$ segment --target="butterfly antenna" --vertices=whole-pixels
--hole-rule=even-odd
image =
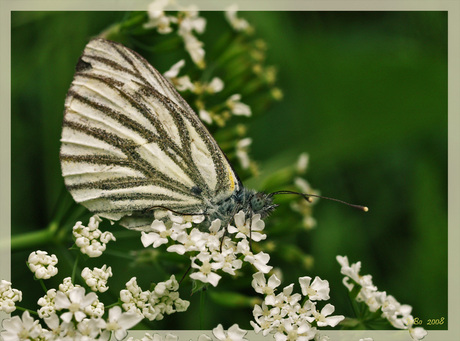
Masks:
[[[302,196],[305,200],[311,203],[312,201],[312,197],[314,197],[333,201],[341,203],[346,205],[360,210],[365,212],[369,211],[368,207],[360,205],[352,204],[335,198],[327,197],[319,195],[302,193],[293,191],[284,190],[275,192],[268,194],[271,196],[282,194],[293,194]]]

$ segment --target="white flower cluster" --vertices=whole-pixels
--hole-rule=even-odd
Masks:
[[[33,252],[29,255],[27,264],[29,268],[34,274],[37,279],[48,279],[54,276],[58,273],[58,269],[54,266],[58,263],[58,258],[54,254],[50,256],[46,251],[42,251],[38,250]]]
[[[226,332],[223,327],[220,323],[219,325],[212,330],[212,332],[215,338],[220,341],[249,341],[243,337],[247,334],[247,331],[240,329],[237,324],[232,325]],[[136,339],[132,337],[128,338],[127,341],[178,341],[179,337],[173,334],[167,334],[164,338],[158,334],[152,334],[146,333],[145,336],[140,339]],[[212,341],[212,338],[205,334],[201,334],[197,339],[197,341]]]
[[[136,312],[139,315],[148,318],[152,317],[152,321],[155,317],[149,312],[150,306],[148,300],[150,293],[149,291],[143,291],[137,283],[136,277],[132,277],[126,284],[126,289],[120,290],[120,298],[122,302],[122,308],[126,311]]]
[[[251,113],[251,108],[247,105],[241,102],[241,95],[239,94],[234,94],[227,99],[226,104],[227,106],[230,110],[232,114],[239,116],[251,116],[252,112]]]
[[[76,288],[71,291],[70,299],[65,295],[61,297],[58,291],[57,302],[60,308],[68,311],[59,316],[55,313],[43,319],[47,328],[42,327],[39,323],[39,320],[34,320],[26,310],[21,317],[17,316],[3,321],[3,330],[0,334],[4,341],[31,340],[67,341],[76,340],[97,340],[108,341],[112,336],[117,340],[121,340],[126,337],[128,329],[137,324],[142,318],[134,313],[122,313],[121,309],[118,305],[109,310],[107,320],[97,317],[86,318],[83,309],[92,299],[91,293],[86,296],[83,288]]]
[[[267,281],[263,273],[260,272],[253,275],[252,285],[256,292],[265,295],[264,301],[261,306],[255,305],[253,312],[254,320],[250,322],[256,333],[261,332],[265,336],[272,332],[276,341],[295,340],[303,341],[311,340],[317,336],[317,327],[331,326],[335,326],[345,318],[341,315],[331,316],[335,309],[331,304],[326,304],[321,310],[317,310],[316,301],[329,299],[329,284],[327,280],[321,280],[318,276],[311,283],[311,278],[307,276],[299,278],[302,294],[297,293],[293,294],[293,283],[283,289],[283,291],[275,295],[276,288],[282,283],[274,274]]]
[[[83,268],[81,275],[85,281],[88,286],[94,291],[104,292],[108,290],[107,282],[109,277],[112,277],[112,271],[111,267],[107,267],[105,264],[100,268],[95,268],[91,270],[87,267]]]
[[[163,75],[175,85],[176,89],[182,92],[185,91],[189,91],[197,95],[205,93],[208,94],[212,94],[217,93],[223,90],[224,84],[222,80],[218,77],[214,77],[209,83],[203,82],[191,82],[189,75],[178,76],[181,70],[185,65],[185,61],[183,59],[176,63],[167,71]]]
[[[361,267],[361,261],[350,265],[347,256],[337,256],[337,260],[341,266],[341,272],[344,276],[343,283],[351,292],[356,284],[361,288],[355,300],[363,302],[369,307],[370,312],[376,312],[380,310],[383,318],[387,319],[395,328],[402,329],[408,329],[413,340],[421,340],[426,336],[427,332],[421,327],[413,327],[414,317],[411,315],[412,307],[408,305],[401,305],[392,295],[387,295],[385,291],[378,291],[376,286],[372,282],[372,275],[366,275],[362,276],[359,274]]]
[[[53,289],[49,289],[46,295],[40,298],[37,303],[41,307],[38,312],[40,318],[44,318],[52,316],[57,310],[61,310],[56,307],[56,301],[59,294],[60,303],[64,300],[64,296],[66,296],[68,300],[71,300],[70,293],[76,288],[80,288],[84,290],[80,285],[74,285],[70,277],[66,277],[63,281],[59,286],[59,290]],[[94,299],[88,304],[84,306],[83,313],[90,317],[101,317],[104,313],[104,304],[98,300],[97,296],[89,296]]]
[[[249,24],[245,19],[239,18],[237,16],[238,6],[237,4],[233,4],[226,9],[225,16],[227,20],[231,26],[235,31],[244,31],[248,32],[252,30],[251,26]]]
[[[134,312],[123,312],[119,306],[115,306],[108,311],[108,318],[103,320],[104,306],[99,300],[95,292],[86,293],[83,287],[73,284],[69,276],[59,286],[59,290],[50,289],[45,296],[39,299],[38,303],[42,308],[38,310],[39,317],[44,320],[42,324],[30,316],[29,311],[25,311],[21,317],[17,316],[3,321],[3,329],[0,334],[1,338],[6,341],[29,340],[60,340],[64,341],[77,340],[108,340],[114,337],[117,341],[126,338],[127,330],[137,324],[143,317]],[[20,301],[22,293],[11,288],[11,283],[3,280],[0,285],[0,293],[6,297],[5,301],[8,307],[12,307],[7,301]],[[9,313],[13,310],[2,309]]]
[[[22,291],[12,288],[12,283],[5,280],[1,280],[0,285],[0,311],[3,311],[9,314],[10,313],[16,310],[15,303],[22,301]]]
[[[102,220],[96,215],[91,217],[87,227],[83,226],[81,221],[77,222],[73,228],[73,234],[75,238],[75,244],[79,247],[81,252],[88,255],[90,257],[99,257],[105,251],[107,243],[112,240],[115,241],[116,239],[110,231],[103,232],[99,230],[99,224]]]
[[[155,287],[151,292],[149,296],[149,302],[150,306],[154,309],[155,313],[155,320],[162,320],[165,314],[169,315],[175,312],[182,312],[186,311],[190,304],[190,302],[180,298],[178,290],[179,288],[179,284],[173,274],[168,281],[158,283]]]
[[[205,68],[205,62],[204,60],[205,52],[203,48],[203,43],[197,39],[194,33],[202,34],[204,32],[206,25],[206,21],[203,17],[199,17],[199,13],[196,7],[192,6],[188,8],[176,8],[180,11],[175,15],[167,15],[164,10],[169,5],[175,5],[171,0],[155,0],[149,5],[148,10],[149,21],[143,25],[145,29],[157,29],[158,33],[163,34],[168,34],[173,32],[172,24],[173,25],[177,26],[177,34],[183,39],[186,49],[194,63],[201,68]]]
[[[246,219],[245,212],[241,211],[234,216],[235,226],[228,226],[228,232],[235,235],[236,242],[227,236],[223,236],[225,231],[221,226],[221,221],[217,219],[212,222],[208,232],[203,232],[196,228],[192,228],[191,222],[185,222],[183,217],[176,217],[170,214],[170,220],[166,225],[163,221],[155,220],[151,226],[152,232],[143,232],[141,240],[145,248],[152,244],[154,248],[171,242],[175,243],[167,248],[167,252],[175,252],[182,255],[188,252],[198,253],[191,257],[191,267],[196,270],[189,276],[193,279],[216,286],[221,278],[217,271],[222,271],[234,275],[236,270],[241,269],[243,262],[237,257],[242,256],[245,261],[250,263],[263,273],[268,273],[272,267],[268,265],[269,255],[263,252],[255,254],[250,250],[249,238],[255,241],[259,241],[267,237],[262,232],[265,225],[258,214]],[[196,217],[195,223],[201,222],[204,217]]]
[[[219,77],[214,77],[209,83],[197,81],[193,83],[188,75],[179,76],[180,71],[185,65],[185,60],[181,60],[174,64],[169,70],[164,73],[165,78],[171,81],[175,85],[176,89],[182,92],[189,91],[197,95],[206,94],[213,94],[222,91],[224,87],[223,81]],[[229,110],[231,114],[238,116],[251,116],[252,112],[249,106],[241,102],[241,94],[234,94],[227,99],[222,107],[224,107]],[[216,117],[215,110],[205,110],[203,101],[202,100],[197,103],[199,107],[199,115],[201,120],[209,124],[211,124]]]
[[[157,284],[152,291],[143,291],[138,285],[134,276],[127,284],[126,282],[126,288],[120,292],[120,298],[123,303],[122,306],[125,311],[132,312],[136,312],[139,316],[144,317],[150,320],[162,320],[165,314],[169,315],[175,312],[181,312],[186,311],[191,302],[179,298],[179,284],[173,274],[169,280]]]

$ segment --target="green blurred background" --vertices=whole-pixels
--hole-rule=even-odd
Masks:
[[[287,241],[295,244],[314,260],[311,267],[300,274],[290,270],[298,269],[296,263],[284,265],[285,286],[304,275],[317,276],[330,281],[332,302],[338,314],[353,315],[335,256],[347,254],[351,262],[363,261],[362,274],[372,274],[376,286],[413,307],[413,315],[420,318],[427,329],[447,329],[447,322],[440,326],[426,326],[426,320],[447,317],[447,12],[293,12],[245,12],[240,15],[249,20],[259,37],[267,43],[267,61],[278,68],[278,85],[283,91],[285,98],[249,121],[249,136],[253,138],[251,157],[258,162],[261,176],[247,183],[259,190],[264,178],[289,164],[294,164],[300,152],[310,153],[307,180],[324,195],[369,206],[370,212],[365,214],[332,202],[322,201],[313,208],[317,226],[294,240],[289,240],[289,225],[284,227]],[[54,217],[57,203],[72,201],[64,189],[58,157],[60,133],[65,95],[72,79],[75,64],[88,40],[125,16],[124,12],[12,12],[12,79],[12,157],[12,235],[18,235],[46,228]],[[23,305],[33,309],[37,299],[43,294],[24,263],[28,254],[37,248],[58,254],[60,274],[48,282],[51,288],[69,275],[72,262],[65,239],[52,244],[14,249],[12,257],[12,279],[14,287],[25,291]],[[166,279],[157,267],[144,264],[137,267],[130,266],[129,251],[142,248],[138,238],[127,238],[127,242],[109,246],[108,256],[119,255],[118,261],[108,260],[113,268],[123,269],[123,280],[108,282],[113,290],[100,296],[113,301],[125,282],[136,274],[145,291],[150,282]],[[222,322],[227,329],[234,321],[249,329],[250,310],[233,308],[216,315],[211,292],[206,303],[209,308],[201,314],[207,322],[202,327],[207,330]],[[192,309],[166,321],[145,327],[164,329],[199,329],[198,314]],[[220,12],[204,12],[209,28],[201,38],[209,48],[227,26]],[[66,223],[69,230],[80,212],[72,208]],[[162,61],[154,65],[163,73],[174,61]],[[102,257],[82,266],[101,266],[106,258]],[[118,237],[133,236],[130,231],[115,228]],[[227,287],[238,289],[241,284],[227,277]],[[181,294],[198,307],[199,295],[190,296]],[[146,277],[139,278],[139,268]],[[272,224],[279,221],[274,214]]]

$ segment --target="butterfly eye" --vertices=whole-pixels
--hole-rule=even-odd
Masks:
[[[256,193],[252,198],[250,204],[253,211],[256,212],[261,211],[265,206],[266,202],[264,199],[266,198],[260,193]]]

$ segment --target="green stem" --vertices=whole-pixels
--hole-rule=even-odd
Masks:
[[[204,314],[206,306],[205,302],[206,300],[206,289],[204,288],[203,287],[200,293],[200,329],[203,330],[204,322]]]
[[[40,279],[39,281],[41,286],[45,293],[47,293],[48,290],[47,289],[44,283],[43,279]]]
[[[72,272],[71,279],[72,283],[75,283],[75,277],[78,264],[80,257],[80,253],[78,253],[76,258],[75,261]]]
[[[16,306],[16,309],[23,311],[27,311],[31,314],[39,316],[37,315],[39,314],[35,311],[25,308],[18,306]]]
[[[118,301],[114,303],[109,305],[106,305],[105,308],[107,310],[112,307],[119,305],[121,303]]]
[[[18,250],[25,249],[48,243],[54,239],[57,230],[59,226],[57,222],[51,222],[49,226],[46,229],[27,233],[23,234],[15,235],[11,236],[11,250],[13,251]]]

